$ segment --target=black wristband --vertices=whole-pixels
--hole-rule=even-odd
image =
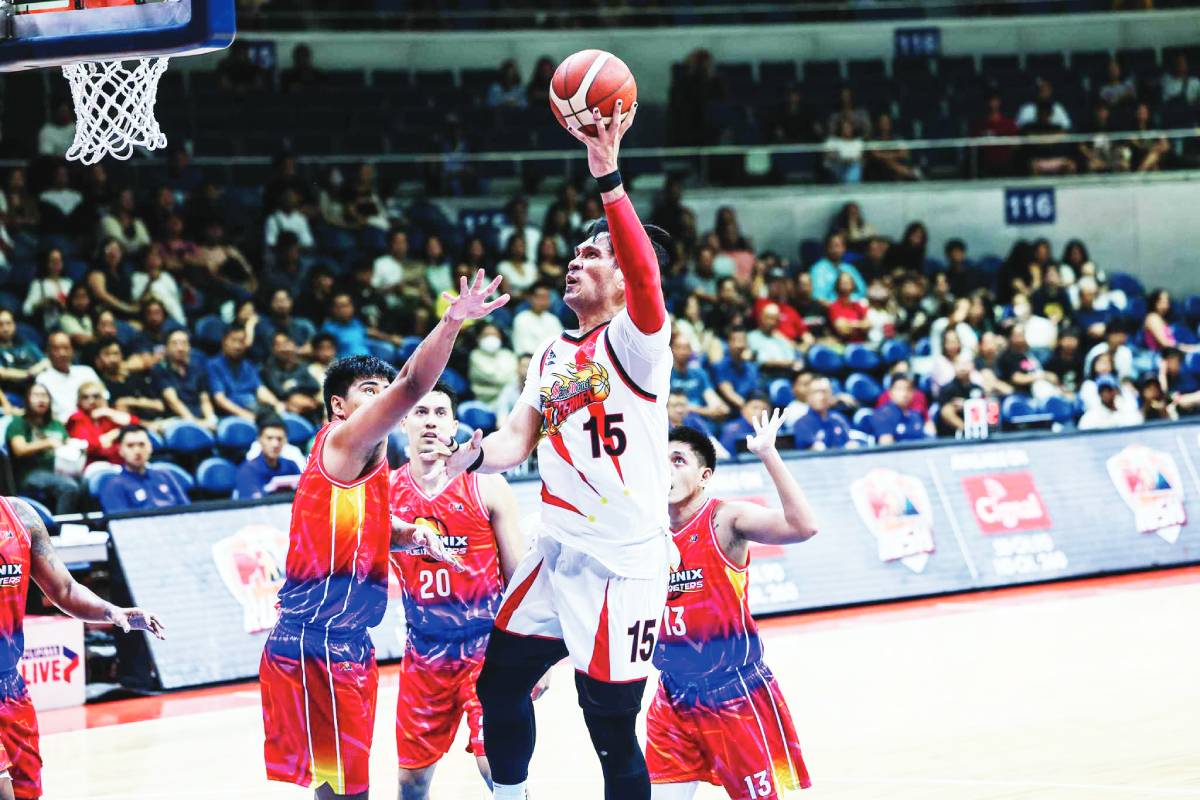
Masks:
[[[481,446],[479,454],[475,461],[465,470],[469,473],[477,471],[483,464],[485,456]]]
[[[602,193],[612,191],[622,185],[623,181],[619,169],[595,179],[599,188]]]

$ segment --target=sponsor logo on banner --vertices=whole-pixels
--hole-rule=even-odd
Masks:
[[[964,489],[977,523],[984,534],[999,534],[1048,529],[1052,526],[1050,518],[1030,472],[1020,472],[967,476],[962,479]]]
[[[289,538],[286,532],[268,525],[254,524],[243,527],[231,536],[216,541],[211,548],[218,572],[229,591],[244,609],[243,626],[246,633],[253,634],[272,628],[278,618],[277,595],[285,580],[285,567]]]
[[[850,489],[852,500],[860,516],[877,541],[879,559],[884,562],[899,561],[914,572],[922,572],[935,549],[932,526],[932,506],[924,484],[917,478],[888,469],[874,469],[852,483]]]
[[[25,682],[31,686],[40,686],[50,684],[66,684],[71,682],[73,673],[80,664],[80,655],[68,648],[58,644],[26,648],[19,664],[20,673]]]
[[[1107,469],[1120,496],[1134,513],[1136,530],[1140,533],[1154,533],[1172,545],[1178,540],[1182,527],[1186,522],[1183,485],[1180,472],[1173,456],[1169,453],[1138,444],[1131,444],[1107,460]]]

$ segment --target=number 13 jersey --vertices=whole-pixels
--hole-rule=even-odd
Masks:
[[[617,575],[648,579],[660,574],[666,551],[668,476],[666,399],[670,384],[670,322],[652,334],[640,332],[625,309],[610,321],[576,337],[565,332],[534,353],[521,398],[541,416],[541,439],[537,452],[542,485],[541,533],[593,557]]]

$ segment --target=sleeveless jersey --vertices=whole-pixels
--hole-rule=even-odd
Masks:
[[[24,650],[23,624],[29,581],[31,554],[31,535],[7,499],[0,497],[0,674],[16,670]]]
[[[279,593],[281,622],[350,632],[375,626],[381,621],[387,604],[388,561],[391,533],[388,494],[389,469],[385,458],[367,475],[351,485],[339,483],[325,473],[322,466],[322,449],[336,421],[318,431],[309,461],[299,481],[293,503],[285,582]]]
[[[617,575],[647,579],[661,574],[666,558],[668,472],[666,396],[670,385],[669,320],[658,333],[646,334],[640,331],[624,309],[612,320],[578,337],[563,333],[538,350],[532,359],[521,401],[533,407],[542,418],[542,437],[538,447],[538,467],[542,480],[541,533],[592,556]]]
[[[448,550],[461,560],[467,571],[460,572],[427,556],[424,549],[393,553],[391,560],[402,587],[409,636],[436,641],[458,641],[487,634],[491,628],[504,591],[496,537],[480,493],[477,474],[467,473],[457,476],[437,495],[428,497],[417,483],[407,464],[394,473],[391,483],[391,510],[399,519],[431,528],[441,536]]]
[[[763,655],[756,625],[750,613],[748,601],[748,566],[739,568],[731,563],[721,550],[712,526],[713,516],[721,502],[711,498],[695,516],[674,533],[674,541],[679,551],[679,565],[671,573],[667,600],[654,659],[655,665],[671,679],[689,681],[704,679],[757,662]]]

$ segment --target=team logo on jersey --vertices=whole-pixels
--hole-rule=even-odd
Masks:
[[[1172,545],[1178,540],[1182,527],[1187,521],[1184,503],[1184,490],[1180,472],[1172,454],[1138,444],[1131,444],[1106,461],[1107,470],[1119,494],[1135,515],[1135,527],[1139,533],[1153,533]]]
[[[214,543],[212,550],[217,569],[226,587],[243,608],[243,626],[246,633],[251,634],[271,629],[278,618],[277,595],[285,580],[285,567],[289,538],[286,532],[268,525],[248,525],[232,535]]]
[[[668,595],[668,600],[677,600],[682,594],[701,591],[704,587],[704,567],[689,568],[681,564],[670,573]]]
[[[419,517],[413,520],[413,524],[424,527],[442,538],[443,547],[449,552],[455,555],[463,555],[468,551],[468,536],[452,535],[443,521],[433,517]],[[427,563],[433,564],[441,562],[429,555],[426,547],[420,546],[407,551],[410,555],[420,557]]]
[[[0,587],[17,587],[21,585],[23,574],[23,564],[18,564],[0,563]]]
[[[876,540],[879,559],[884,562],[899,561],[914,572],[922,572],[935,549],[932,527],[932,507],[924,484],[917,478],[888,469],[873,469],[850,485],[852,500],[860,516]]]
[[[543,432],[550,436],[556,436],[569,417],[576,412],[594,403],[604,402],[610,392],[610,382],[608,373],[604,366],[593,361],[583,361],[578,365],[571,363],[566,364],[566,372],[555,372],[551,374],[552,382],[541,389]]]

